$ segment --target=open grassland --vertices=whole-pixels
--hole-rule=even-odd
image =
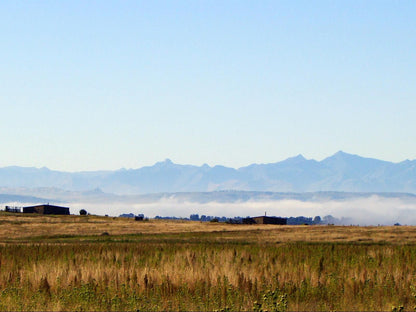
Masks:
[[[202,311],[225,310],[247,311],[258,310],[278,311],[289,310],[354,310],[389,311],[393,308],[411,310],[416,306],[416,227],[347,227],[325,226],[248,226],[193,222],[155,221],[141,222],[120,218],[66,216],[56,217],[1,214],[0,219],[0,310],[101,310],[193,310]]]
[[[46,216],[31,214],[0,213],[0,242],[14,242],[55,240],[59,237],[74,241],[93,238],[93,240],[105,232],[111,235],[113,240],[139,240],[148,239],[153,240],[164,236],[168,239],[203,239],[212,240],[267,243],[286,242],[357,242],[407,244],[416,244],[416,227],[408,226],[377,226],[369,227],[347,226],[292,226],[270,225],[235,225],[220,223],[183,221],[173,220],[152,220],[145,222],[137,222],[130,218],[123,218],[92,216]]]

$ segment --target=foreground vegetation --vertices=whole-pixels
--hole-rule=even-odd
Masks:
[[[409,227],[379,227],[369,228],[316,226],[310,227],[248,226],[218,225],[195,223],[156,222],[152,220],[145,224],[128,220],[116,220],[106,229],[113,229],[103,235],[98,222],[112,223],[113,219],[94,217],[88,219],[80,217],[20,217],[5,215],[0,217],[0,233],[7,233],[6,228],[21,227],[32,228],[32,232],[19,233],[14,236],[0,236],[0,310],[86,310],[90,311],[99,310],[192,310],[203,311],[226,310],[238,311],[331,310],[379,310],[388,311],[401,309],[412,310],[416,304],[416,245],[414,239],[416,229]],[[47,236],[42,227],[43,221],[55,220],[54,230]],[[137,231],[124,234],[116,231],[117,221],[122,229],[127,223]],[[79,234],[67,234],[77,224]]]

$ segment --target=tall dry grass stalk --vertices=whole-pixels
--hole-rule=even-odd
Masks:
[[[416,249],[409,245],[308,243],[266,244],[206,243],[190,244],[185,242],[172,244],[168,243],[102,243],[70,244],[13,244],[0,247],[0,310],[212,310],[228,308],[232,310],[252,310],[255,303],[261,301],[263,295],[272,290],[288,295],[288,310],[390,310],[392,306],[403,306],[413,309],[416,265]]]
[[[64,216],[60,217],[10,214],[0,214],[0,310],[90,310],[185,310],[208,311],[226,309],[242,311],[283,309],[296,310],[387,310],[402,306],[409,310],[415,305],[416,285],[416,229],[412,227],[368,227],[233,225],[192,222],[175,222],[161,221],[137,222],[123,218]],[[100,236],[104,232],[109,232],[108,236]]]

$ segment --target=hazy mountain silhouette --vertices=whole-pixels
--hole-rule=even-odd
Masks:
[[[279,162],[267,164],[254,164],[237,169],[221,166],[212,167],[205,164],[200,166],[174,164],[170,159],[155,164],[137,169],[122,169],[114,171],[67,172],[55,171],[44,168],[4,167],[0,169],[0,186],[10,188],[27,187],[31,188],[44,187],[52,187],[72,191],[80,191],[91,190],[99,188],[105,192],[123,194],[138,194],[168,192],[201,192],[225,190],[263,191],[282,192],[305,192],[328,191],[353,192],[401,192],[416,193],[416,160],[407,160],[399,163],[395,163],[352,155],[341,151],[321,161],[309,160],[300,155]]]

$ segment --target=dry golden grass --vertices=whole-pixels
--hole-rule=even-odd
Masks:
[[[252,311],[254,304],[263,298],[271,290],[277,290],[281,294],[287,294],[289,310],[327,311],[332,310],[365,311],[386,310],[403,305],[409,310],[414,306],[416,258],[414,247],[407,245],[315,243],[252,244],[203,242],[197,244],[184,242],[103,243],[97,242],[62,244],[5,244],[0,247],[0,310],[151,310],[176,310],[211,311],[228,307],[233,311]]]
[[[130,219],[93,216],[47,216],[1,213],[0,221],[0,310],[156,310],[179,310],[210,311],[222,309],[251,311],[260,304],[262,310],[280,309],[325,311],[330,310],[389,310],[393,307],[411,309],[416,303],[416,228],[404,226],[390,227],[247,225],[156,220],[138,222]],[[102,236],[102,232],[108,232],[110,236]]]
[[[351,242],[374,243],[386,242],[398,244],[416,243],[416,227],[410,226],[370,226],[366,227],[350,226],[292,226],[270,225],[235,225],[220,223],[166,220],[150,220],[146,222],[139,222],[132,219],[95,216],[49,216],[21,214],[12,214],[0,213],[0,241],[18,240],[31,237],[69,235],[83,235],[88,236],[101,235],[104,231],[112,235],[143,234],[173,234],[210,233],[217,236],[221,240],[233,241],[266,242],[274,243],[279,242]]]

